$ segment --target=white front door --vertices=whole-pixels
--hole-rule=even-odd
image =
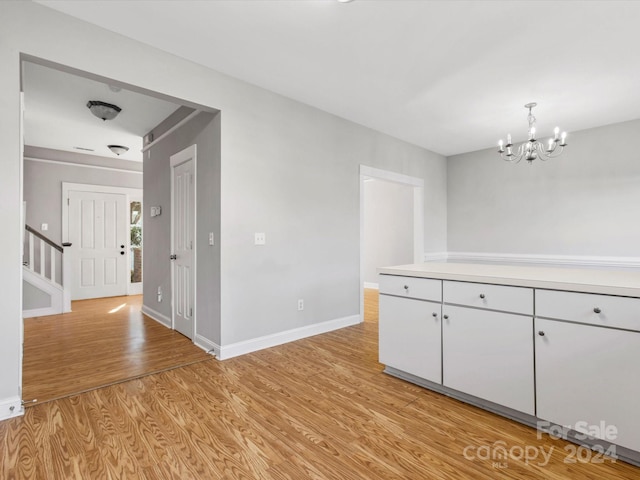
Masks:
[[[69,230],[68,241],[73,244],[69,250],[71,257],[71,300],[127,295],[127,200],[124,194],[79,191],[69,191]]]
[[[173,295],[172,308],[174,329],[193,340],[195,310],[195,260],[194,256],[195,248],[195,176],[196,146],[193,145],[171,157],[172,175],[172,288]]]

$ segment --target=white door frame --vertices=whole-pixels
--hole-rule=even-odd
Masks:
[[[360,271],[359,280],[360,302],[360,322],[364,321],[364,212],[365,208],[364,193],[364,181],[368,177],[409,186],[413,187],[413,241],[414,263],[422,263],[424,260],[424,180],[420,178],[397,173],[360,164],[360,171],[359,179],[360,187]]]
[[[197,316],[197,222],[197,145],[194,144],[170,156],[171,186],[171,254],[174,254],[174,221],[175,217],[174,212],[174,167],[183,163],[188,159],[192,159],[194,163],[193,184],[194,205],[193,240],[193,248],[192,253],[193,257],[193,312],[192,316],[193,324],[192,342],[195,343],[196,336]],[[175,331],[175,291],[174,268],[173,263],[171,263],[171,328]]]
[[[125,200],[127,204],[127,210],[132,199],[139,199],[142,203],[143,193],[143,189],[103,185],[83,184],[67,182],[62,182],[62,243],[67,243],[69,240],[69,204],[68,200],[70,191],[78,191],[98,193],[102,193],[121,194],[125,195]],[[126,234],[126,260],[128,266],[131,261],[130,254],[130,235]],[[130,276],[127,276],[127,295],[132,295],[132,290]],[[65,282],[65,289],[68,284],[66,280],[62,280]],[[129,223],[127,223],[127,233],[129,230]]]

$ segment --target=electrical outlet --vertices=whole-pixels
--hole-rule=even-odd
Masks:
[[[299,311],[303,311],[304,309],[304,300],[302,299],[298,299],[298,304],[297,302],[298,310]]]
[[[157,299],[158,303],[161,303],[162,301],[162,288],[160,285],[157,290]]]
[[[214,236],[214,232],[209,232],[209,244],[210,246],[214,246],[215,244]]]
[[[46,223],[42,223],[41,226],[41,230],[44,231],[48,231],[48,224]]]
[[[255,233],[255,245],[265,245],[266,243],[266,237],[265,233],[261,232],[263,233]]]

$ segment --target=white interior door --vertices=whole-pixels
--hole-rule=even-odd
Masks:
[[[193,340],[195,309],[195,176],[196,146],[194,145],[171,157],[172,177],[172,288],[173,295],[172,310],[174,329]]]
[[[127,295],[127,205],[126,194],[78,191],[69,191],[69,233],[68,238],[72,245],[70,249],[72,274],[71,283],[71,300]]]

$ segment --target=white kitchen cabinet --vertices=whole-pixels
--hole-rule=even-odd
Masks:
[[[379,361],[388,366],[433,382],[441,383],[441,303],[381,294],[379,298]]]
[[[537,416],[544,420],[566,426],[583,433],[594,432],[600,433],[597,437],[640,452],[640,332],[628,331],[535,318],[536,340],[536,372]],[[611,432],[606,430],[609,425],[618,429],[615,438],[611,438]]]
[[[533,333],[533,317],[446,305],[443,308],[443,385],[451,388],[534,416],[535,410],[534,398]]]

